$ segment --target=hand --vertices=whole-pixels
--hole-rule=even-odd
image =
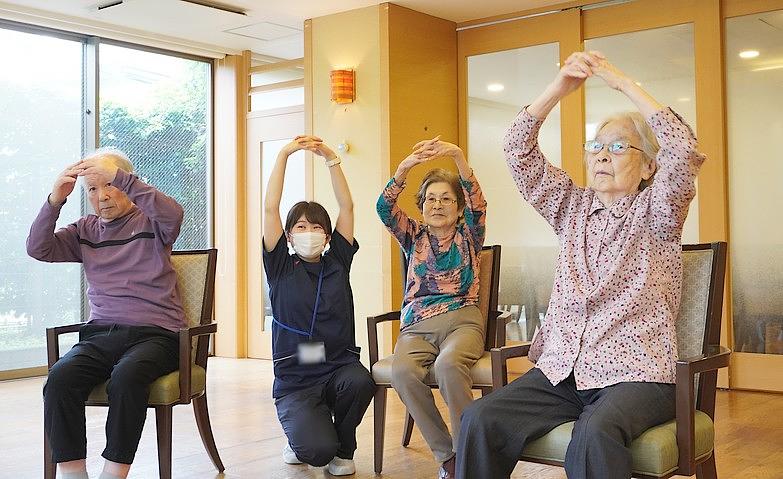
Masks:
[[[567,59],[565,63],[561,68],[551,86],[557,93],[559,98],[563,98],[580,87],[587,78],[594,75],[594,68],[598,67],[600,61],[605,59],[601,53],[596,51],[588,52],[573,52]]]
[[[455,160],[460,158],[464,158],[464,153],[457,145],[439,140],[440,136],[436,136],[435,138],[417,143],[413,148],[415,154],[428,159],[439,157],[449,157]]]
[[[424,157],[418,154],[412,153],[403,160],[398,166],[397,172],[406,172],[412,168],[417,165],[426,162],[431,158]]]
[[[81,160],[70,165],[60,173],[55,182],[52,191],[49,196],[50,205],[57,206],[62,205],[65,200],[73,191],[78,177],[83,170],[83,162]]]
[[[320,144],[321,142],[320,138],[307,135],[299,135],[280,150],[280,154],[283,154],[287,157],[299,150],[306,150],[313,151],[312,149],[316,144]]]
[[[108,184],[113,182],[119,169],[115,162],[107,157],[100,157],[87,160],[81,162],[82,171],[78,174],[89,181],[99,184]]]
[[[416,165],[426,162],[434,157],[431,155],[426,155],[422,153],[425,149],[430,148],[439,141],[440,136],[436,136],[435,138],[428,140],[424,140],[419,142],[412,147],[413,152],[400,163],[398,167],[398,171],[404,171],[406,172]]]
[[[312,137],[317,141],[308,149],[317,155],[321,156],[327,161],[332,160],[338,156],[335,152],[318,137]]]
[[[631,83],[631,79],[624,73],[610,63],[605,58],[601,58],[599,61],[597,66],[593,68],[594,75],[599,77],[611,88],[617,90],[621,90],[626,86]]]

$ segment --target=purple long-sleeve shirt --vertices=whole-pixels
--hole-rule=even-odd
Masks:
[[[174,331],[187,325],[181,300],[176,287],[176,273],[171,262],[171,251],[183,221],[183,209],[175,200],[123,170],[118,170],[112,185],[124,192],[135,205],[128,214],[105,223],[97,215],[88,215],[55,232],[55,226],[62,206],[51,206],[47,199],[32,225],[27,241],[27,252],[32,258],[47,262],[83,262],[88,287],[87,293],[90,307],[90,320],[96,323],[110,323],[128,325],[157,326]]]

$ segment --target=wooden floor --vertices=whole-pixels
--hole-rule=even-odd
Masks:
[[[324,469],[305,466],[290,466],[282,463],[281,452],[286,442],[278,422],[270,393],[272,376],[271,363],[267,361],[210,358],[208,393],[213,429],[222,459],[227,469],[224,475],[217,474],[202,447],[190,406],[179,406],[174,409],[173,461],[175,478],[250,478],[254,479],[315,478],[331,477]],[[719,391],[718,396],[716,436],[718,473],[721,479],[760,479],[783,478],[783,395]],[[42,413],[41,390],[43,378],[0,382],[0,426],[0,479],[42,478]],[[406,479],[435,478],[437,466],[419,433],[415,431],[409,448],[400,447],[403,409],[395,393],[389,393],[384,470],[380,477]],[[152,479],[158,476],[154,413],[150,412],[130,478]],[[102,408],[88,408],[87,420],[88,440],[88,468],[92,477],[97,477],[102,466],[100,455],[105,441],[103,430],[106,411]],[[372,406],[358,431],[359,447],[356,454],[357,478],[374,478],[372,450]],[[566,476],[561,469],[533,464],[519,463],[512,478],[562,479]]]

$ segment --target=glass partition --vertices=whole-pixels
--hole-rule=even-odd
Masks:
[[[738,352],[783,354],[783,246],[783,226],[779,207],[783,204],[783,164],[780,153],[783,149],[783,46],[783,11],[779,11],[727,19],[725,33],[725,60],[727,75],[728,160],[731,240],[730,247],[734,350]]]
[[[502,244],[499,301],[501,308],[510,310],[519,327],[512,324],[506,329],[510,340],[528,340],[546,311],[551,293],[558,246],[557,238],[549,224],[521,197],[509,173],[503,153],[502,143],[505,131],[523,106],[530,103],[558,73],[559,49],[557,42],[468,57],[468,157],[488,202],[486,245]],[[539,139],[541,148],[550,162],[557,166],[561,166],[560,110],[558,105],[550,114],[540,130]]]

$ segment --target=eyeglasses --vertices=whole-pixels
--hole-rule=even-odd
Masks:
[[[620,155],[626,153],[630,147],[631,148],[640,151],[644,151],[632,145],[626,141],[617,141],[607,144],[602,143],[596,140],[591,140],[584,143],[584,150],[589,153],[596,154],[600,152],[606,145],[608,153]]]
[[[428,206],[434,206],[437,201],[443,206],[450,206],[455,203],[456,203],[456,199],[446,197],[442,198],[435,198],[431,197],[424,200],[424,204]]]

